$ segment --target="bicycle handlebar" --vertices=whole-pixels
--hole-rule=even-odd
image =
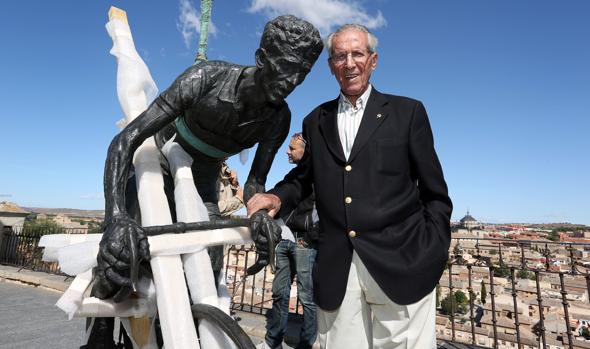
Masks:
[[[194,222],[187,223],[183,222],[179,222],[168,225],[155,226],[143,227],[143,228],[148,236],[154,236],[169,233],[173,233],[177,234],[184,233],[187,231],[198,230],[206,230],[239,227],[249,227],[249,218],[233,218],[231,219],[227,219],[210,221]]]
[[[248,218],[230,218],[232,219],[215,220],[211,221],[191,222],[187,223],[183,222],[179,222],[167,225],[143,227],[143,228],[148,236],[155,236],[169,233],[180,234],[188,231],[217,229],[239,227],[249,227],[250,219]],[[278,242],[273,240],[272,236],[268,236],[269,252],[269,264],[273,273],[274,273],[276,268],[275,253],[275,248]],[[261,270],[263,266],[259,266],[255,269]],[[132,285],[136,285],[134,281]]]

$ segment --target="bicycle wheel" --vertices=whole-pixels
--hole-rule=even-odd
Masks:
[[[205,319],[213,323],[225,333],[239,349],[255,349],[255,346],[249,337],[233,318],[228,315],[221,310],[213,306],[205,304],[196,304],[191,307],[192,313],[196,327],[198,327],[197,319]]]

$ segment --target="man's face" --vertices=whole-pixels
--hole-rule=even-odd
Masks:
[[[345,96],[350,97],[355,101],[367,88],[372,71],[376,68],[377,60],[377,54],[368,51],[368,44],[367,33],[352,29],[337,34],[332,37],[332,52],[329,61],[329,66],[331,71],[335,76],[340,86],[342,92]]]
[[[303,156],[305,149],[305,145],[303,141],[295,137],[292,137],[288,147],[287,152],[289,163],[297,164],[301,159]]]
[[[238,176],[236,171],[232,170],[230,172],[229,180],[232,185],[237,185],[238,183]]]
[[[261,83],[266,96],[269,101],[274,104],[279,104],[302,82],[311,69],[312,64],[303,58],[293,54],[275,53],[273,55],[269,54],[265,54],[265,59],[262,68]]]

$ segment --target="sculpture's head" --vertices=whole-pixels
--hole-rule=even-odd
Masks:
[[[291,15],[277,17],[266,24],[261,40],[260,47],[256,52],[256,64],[259,71],[259,79],[268,101],[276,104],[282,102],[304,79],[321,53],[323,45],[319,32],[313,25],[308,22]]]

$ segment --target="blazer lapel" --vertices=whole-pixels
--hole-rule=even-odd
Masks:
[[[320,112],[320,116],[319,125],[320,131],[323,136],[328,148],[332,154],[342,162],[346,162],[344,154],[338,132],[337,118],[338,104],[338,98],[330,102]]]
[[[373,133],[382,123],[388,116],[383,107],[388,102],[386,98],[374,88],[372,90],[360,124],[359,129],[355,138],[348,161],[348,162],[352,162],[356,156],[362,149],[370,139]]]

